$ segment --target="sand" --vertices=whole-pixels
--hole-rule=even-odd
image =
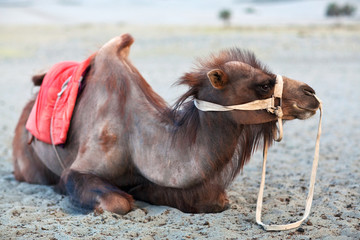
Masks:
[[[0,239],[240,239],[359,239],[360,223],[360,192],[359,188],[360,150],[360,104],[360,25],[345,26],[271,27],[235,27],[226,29],[207,27],[147,27],[123,25],[95,25],[85,24],[73,26],[0,26],[0,203]],[[186,89],[171,86],[182,74],[190,69],[196,57],[201,57],[220,49],[236,46],[251,50],[276,73],[288,76],[305,82],[312,86],[324,103],[323,135],[321,139],[320,158],[312,210],[309,219],[298,229],[282,232],[267,233],[255,223],[255,211],[262,161],[260,153],[256,153],[228,190],[231,208],[219,214],[185,214],[176,209],[136,202],[136,208],[128,214],[123,216],[107,212],[101,214],[82,210],[70,204],[68,197],[55,193],[52,187],[17,182],[12,175],[11,154],[11,143],[16,122],[25,103],[36,90],[32,88],[30,80],[31,76],[59,61],[84,59],[112,37],[129,31],[136,38],[130,55],[134,64],[157,92],[171,104]],[[284,140],[270,149],[262,220],[267,223],[285,223],[301,218],[307,193],[315,141],[318,115],[306,121],[295,120],[284,124]]]

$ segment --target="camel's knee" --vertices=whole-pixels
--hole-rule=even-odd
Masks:
[[[105,194],[98,199],[99,203],[97,207],[107,211],[113,212],[119,214],[125,214],[129,212],[133,207],[133,200],[131,196],[126,194],[125,196],[125,193],[121,194],[114,192],[110,192],[112,193]]]
[[[16,180],[22,182],[22,181],[26,181],[19,166],[18,160],[19,159],[15,158],[13,160],[14,171],[13,173]]]
[[[200,200],[197,204],[197,208],[199,211],[200,212],[204,212],[208,213],[213,212],[221,212],[229,208],[229,201],[226,193],[224,192],[220,192],[215,195],[204,198]]]
[[[122,191],[117,187],[108,182],[106,179],[103,179],[93,174],[87,173],[81,173],[77,171],[72,170],[68,170],[63,174],[61,183],[67,194],[69,194],[70,198],[73,203],[82,207],[87,208],[93,209],[100,208],[104,210],[114,212],[114,213],[125,214],[131,210],[133,206],[133,198],[129,195]]]

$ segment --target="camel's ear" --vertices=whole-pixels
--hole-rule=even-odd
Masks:
[[[208,79],[209,77],[210,82],[214,88],[218,89],[222,89],[224,88],[228,81],[228,77],[225,72],[219,69],[213,69],[207,73]]]

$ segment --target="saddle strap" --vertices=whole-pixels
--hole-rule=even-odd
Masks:
[[[315,147],[314,157],[313,162],[308,195],[306,200],[305,211],[302,219],[298,221],[289,224],[279,225],[270,225],[264,224],[261,220],[261,214],[263,199],[263,195],[265,182],[266,166],[268,146],[268,142],[266,139],[264,144],[263,159],[262,173],[256,209],[256,222],[261,226],[267,231],[279,231],[288,230],[299,227],[305,220],[309,216],[311,208],[313,198],[315,183],[317,169],[318,165],[319,155],[319,148],[321,132],[321,126],[323,110],[322,109],[322,104],[321,100],[314,95],[315,98],[319,101],[320,105],[319,107],[320,111],[320,117],[318,127],[317,137]]]

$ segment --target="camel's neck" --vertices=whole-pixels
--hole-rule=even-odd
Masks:
[[[131,142],[133,147],[132,152],[133,160],[140,172],[151,181],[163,186],[174,187],[187,187],[203,180],[208,179],[216,173],[222,170],[231,159],[235,151],[241,130],[230,122],[226,120],[225,113],[208,113],[200,112],[192,106],[185,110],[176,117],[177,120],[172,124],[162,122],[159,116],[154,109],[149,107],[148,111],[139,111],[133,114],[134,126]],[[180,118],[182,121],[178,122]]]

